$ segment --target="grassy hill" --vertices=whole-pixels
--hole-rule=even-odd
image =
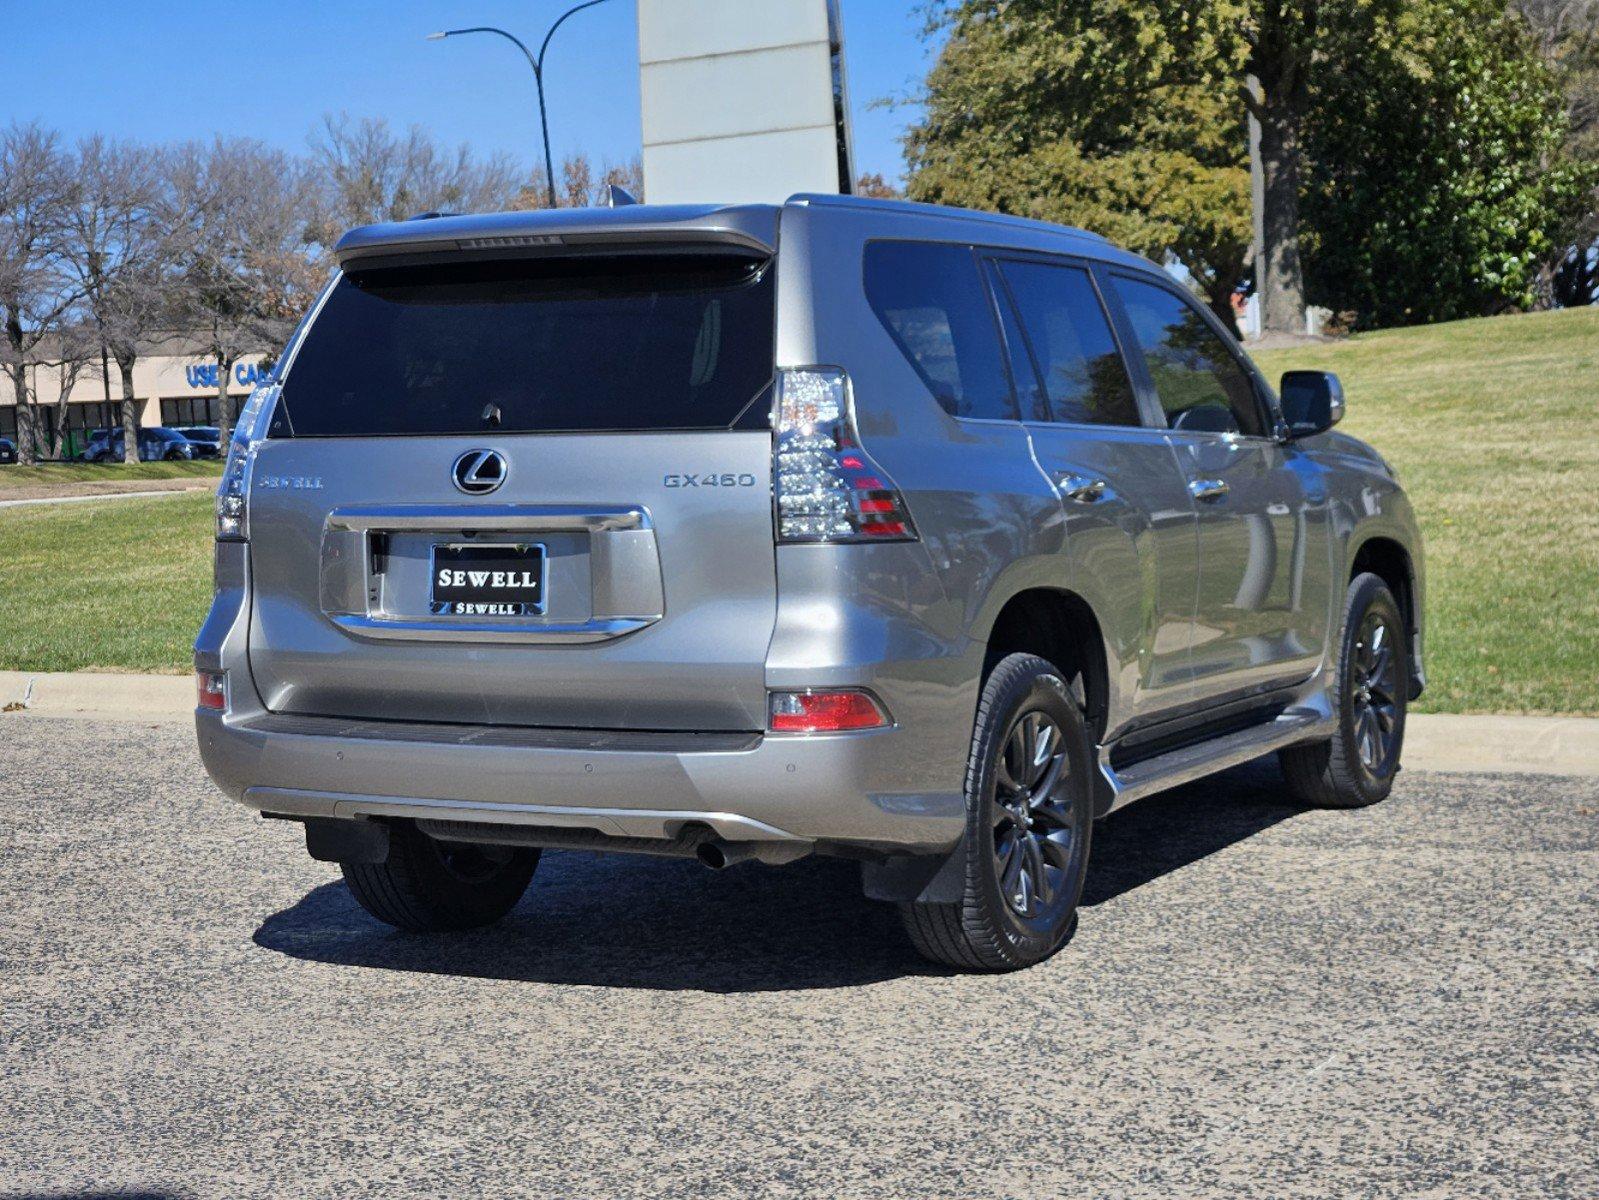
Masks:
[[[1428,711],[1599,713],[1599,308],[1457,322],[1363,335],[1335,344],[1258,353],[1255,357],[1271,379],[1289,367],[1336,371],[1345,383],[1350,408],[1341,428],[1374,444],[1395,467],[1419,511],[1429,566],[1427,606],[1429,691],[1419,706]]]

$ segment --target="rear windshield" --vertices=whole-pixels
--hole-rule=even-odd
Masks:
[[[774,355],[773,269],[768,261],[722,256],[651,256],[435,264],[352,271],[341,277],[310,327],[285,376],[281,401],[293,436],[352,436],[502,432],[693,430],[765,427],[770,405],[759,402],[772,383]]]

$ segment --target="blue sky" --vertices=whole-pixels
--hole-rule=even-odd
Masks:
[[[486,35],[432,43],[423,39],[433,29],[498,24],[536,46],[549,22],[576,0],[394,0],[387,2],[280,0],[93,0],[0,0],[6,47],[0,77],[0,121],[40,119],[70,139],[91,132],[155,141],[207,138],[214,133],[248,136],[298,152],[325,111],[385,117],[398,127],[418,123],[449,144],[465,141],[481,152],[505,151],[530,164],[538,155],[538,128],[531,72],[510,43]],[[635,3],[613,0],[571,18],[556,35],[546,68],[554,153],[586,150],[596,161],[629,159],[640,145]],[[912,111],[871,107],[871,101],[913,94],[929,63],[914,0],[842,0],[858,169],[900,178],[903,163],[898,138]]]

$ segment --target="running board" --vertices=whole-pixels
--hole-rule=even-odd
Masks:
[[[1103,811],[1111,811],[1156,792],[1166,790],[1211,775],[1289,746],[1330,738],[1336,730],[1336,718],[1298,707],[1289,710],[1273,720],[1238,732],[1188,746],[1132,764],[1118,771],[1110,765],[1108,748],[1101,748],[1100,770],[1110,790],[1110,803]]]

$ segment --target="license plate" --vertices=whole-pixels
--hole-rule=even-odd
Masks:
[[[546,547],[542,544],[516,543],[470,543],[433,546],[430,611],[436,615],[469,616],[522,616],[542,614],[545,607]]]

